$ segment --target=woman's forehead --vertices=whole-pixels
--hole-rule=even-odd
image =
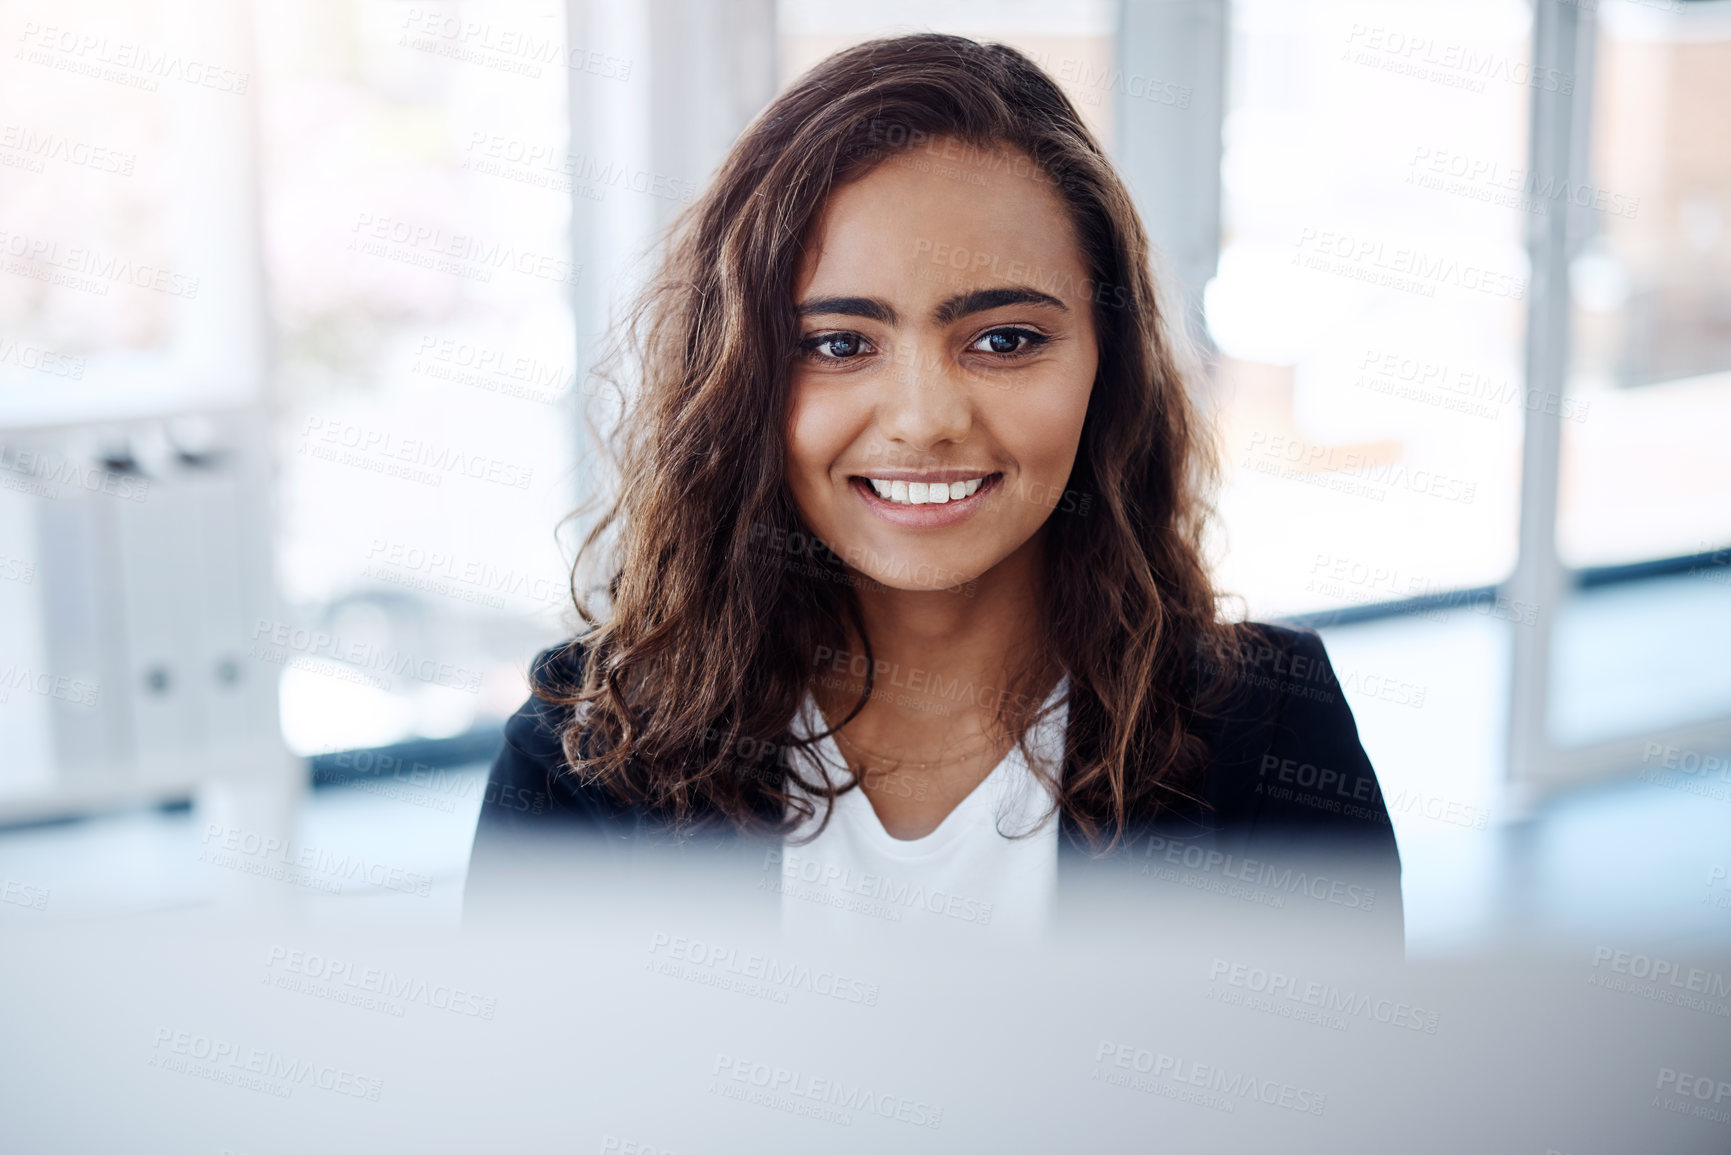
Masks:
[[[955,160],[944,160],[942,150],[921,149],[902,153],[832,193],[813,225],[796,285],[796,296],[893,293],[906,299],[945,298],[959,289],[1041,278],[1075,286],[1085,279],[1084,261],[1066,203],[1030,163],[1014,164],[977,149],[957,150]]]

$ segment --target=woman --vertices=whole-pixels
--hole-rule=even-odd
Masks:
[[[1065,96],[1015,50],[934,34],[861,44],[822,63],[769,106],[737,141],[707,193],[676,228],[663,269],[640,305],[617,500],[587,541],[580,567],[607,544],[605,607],[583,610],[588,632],[536,661],[533,697],[510,722],[477,832],[470,889],[537,835],[587,830],[626,856],[647,844],[749,846],[786,921],[869,934],[910,912],[935,925],[1038,929],[1065,880],[1112,859],[1196,891],[1255,886],[1323,910],[1346,885],[1399,941],[1398,857],[1376,781],[1318,639],[1278,628],[1224,623],[1201,554],[1209,455],[1150,272],[1148,243],[1126,190]]]

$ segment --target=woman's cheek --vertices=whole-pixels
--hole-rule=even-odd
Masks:
[[[1061,486],[1074,463],[1087,410],[1090,388],[1077,382],[1079,365],[1054,366],[1051,373],[1030,375],[996,405],[998,419],[993,422],[995,431],[1033,480]],[[1080,379],[1091,384],[1087,376]]]
[[[817,391],[795,380],[792,388],[787,436],[788,460],[790,469],[801,474],[808,472],[812,463],[820,458],[824,432],[824,420],[823,405],[812,395]]]
[[[821,501],[830,489],[829,467],[850,444],[858,420],[848,397],[841,391],[824,389],[821,382],[802,381],[797,375],[791,384],[790,409],[787,430],[787,458],[788,482],[802,513],[809,519],[814,511],[806,506],[808,502]]]

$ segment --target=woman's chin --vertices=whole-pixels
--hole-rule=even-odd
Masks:
[[[903,574],[889,573],[880,574],[864,573],[860,575],[861,584],[869,588],[893,590],[897,592],[910,593],[954,594],[958,593],[971,594],[978,578],[958,574],[945,580],[933,579],[923,581]]]

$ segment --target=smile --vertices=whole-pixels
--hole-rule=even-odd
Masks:
[[[892,480],[868,477],[864,479],[880,498],[899,505],[945,504],[951,501],[960,501],[975,494],[988,477],[982,476],[965,480],[945,481],[909,481],[898,479]]]
[[[855,475],[849,479],[850,485],[871,512],[887,522],[904,529],[937,529],[955,525],[970,519],[1002,485],[1004,474],[1000,472],[969,475],[965,470],[919,472],[907,471],[898,476]]]

